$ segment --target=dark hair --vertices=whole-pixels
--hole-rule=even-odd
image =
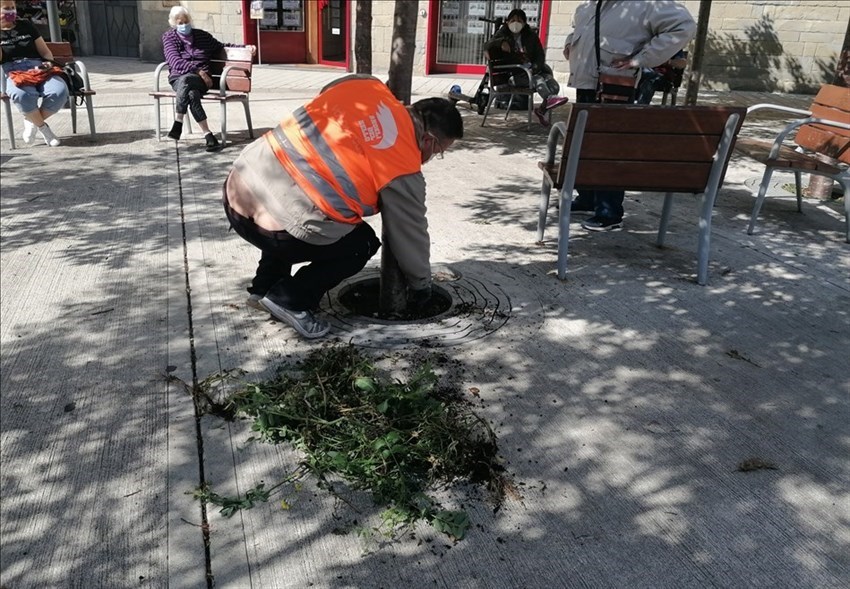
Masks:
[[[424,123],[425,130],[434,133],[442,139],[459,139],[463,137],[463,121],[460,113],[454,104],[446,98],[426,98],[416,102],[411,106],[421,117]]]
[[[512,10],[505,19],[505,23],[511,20],[514,16],[518,16],[522,19],[523,23],[527,24],[528,20],[525,12],[521,9],[517,8]]]

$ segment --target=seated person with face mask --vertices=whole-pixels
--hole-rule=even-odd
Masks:
[[[544,101],[533,110],[541,124],[550,125],[550,109],[567,102],[568,98],[558,96],[560,86],[554,78],[552,70],[545,62],[545,53],[539,38],[528,25],[525,12],[520,9],[514,9],[509,14],[504,24],[489,41],[485,49],[485,54],[489,60],[501,60],[531,67],[533,87]]]

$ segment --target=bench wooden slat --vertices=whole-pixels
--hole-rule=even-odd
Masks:
[[[591,106],[597,109],[605,109],[603,116],[594,116],[590,118],[593,132],[602,133],[616,133],[622,136],[633,134],[670,135],[682,134],[691,135],[696,134],[703,135],[707,134],[720,136],[728,118],[730,107],[719,106],[715,107],[690,107],[686,106],[670,107],[655,107],[648,112],[639,105],[630,106],[597,104],[598,105],[575,105],[575,107],[584,108]],[[675,108],[679,113],[678,117],[667,116],[664,111]],[[575,118],[571,118],[569,124],[570,132],[575,122]]]
[[[582,160],[576,174],[575,189],[645,191],[662,192],[702,193],[705,189],[713,162],[669,162],[659,166],[657,162],[636,160],[619,162]]]
[[[74,59],[70,43],[66,42],[46,42],[46,45],[53,55],[55,61],[63,65],[69,61],[73,61]]]
[[[633,145],[637,144],[643,146],[637,157],[651,165],[655,165],[665,162],[710,162],[714,156],[719,135],[711,142],[703,136],[680,134],[673,135],[659,134],[630,133],[625,136],[621,133],[614,134],[604,133],[593,133],[585,136],[582,145],[582,159],[621,161],[636,158]]]
[[[811,171],[819,171],[834,174],[840,173],[841,169],[828,163],[798,152],[787,146],[782,146],[778,156],[774,160],[768,157],[773,144],[771,141],[738,137],[736,145],[736,149],[742,153],[764,164],[796,170]]]

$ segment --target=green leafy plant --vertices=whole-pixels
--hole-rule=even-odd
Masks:
[[[333,493],[330,475],[341,477],[354,489],[368,491],[377,505],[384,506],[381,531],[388,534],[422,519],[430,523],[435,529],[457,539],[463,538],[471,524],[465,512],[443,510],[429,492],[461,480],[486,485],[499,505],[512,487],[497,459],[496,436],[487,422],[473,413],[471,406],[458,394],[437,388],[438,377],[428,363],[417,370],[407,382],[380,377],[371,361],[351,346],[326,347],[311,354],[296,370],[283,369],[269,382],[250,384],[230,399],[232,411],[254,419],[253,428],[263,442],[276,443],[288,442],[304,453],[303,466]],[[270,491],[259,485],[241,499],[227,500],[205,489],[200,498],[222,506],[222,513],[252,507],[258,500],[266,500]]]

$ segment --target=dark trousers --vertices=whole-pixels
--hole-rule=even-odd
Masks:
[[[378,250],[381,244],[373,229],[366,223],[357,224],[352,231],[336,242],[326,245],[313,245],[293,237],[285,231],[269,231],[257,226],[252,220],[237,213],[229,205],[225,194],[224,207],[231,226],[242,238],[262,251],[256,274],[247,292],[269,298],[286,308],[295,311],[311,310],[317,307],[323,295],[345,279],[358,273]],[[292,265],[303,262],[311,262],[292,275]]]
[[[584,208],[594,207],[596,217],[606,219],[621,220],[624,212],[623,207],[625,192],[621,191],[587,190],[578,190],[578,196],[576,199],[577,207]],[[598,103],[596,90],[589,90],[577,89],[576,94],[576,103]]]
[[[207,120],[207,115],[202,105],[201,97],[209,91],[206,84],[198,74],[193,73],[189,73],[181,76],[170,82],[171,85],[176,95],[176,105],[175,109],[177,113],[185,115],[188,108],[196,122],[201,122]]]

